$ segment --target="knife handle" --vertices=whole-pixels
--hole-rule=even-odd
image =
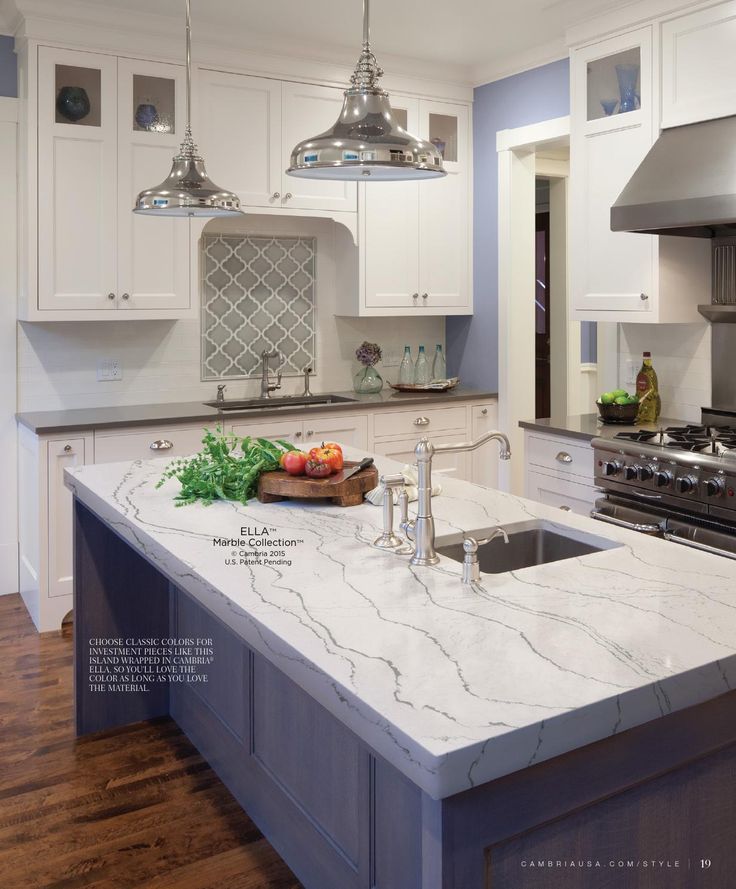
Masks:
[[[374,458],[370,457],[364,457],[360,462],[357,467],[353,467],[358,471],[361,471],[368,468],[374,464]]]

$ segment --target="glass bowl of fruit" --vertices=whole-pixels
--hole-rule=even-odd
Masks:
[[[605,423],[616,423],[633,424],[636,420],[639,408],[639,398],[635,395],[630,395],[626,390],[619,389],[601,394],[596,402],[601,420]]]

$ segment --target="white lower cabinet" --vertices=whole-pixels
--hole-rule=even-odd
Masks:
[[[242,437],[246,436],[285,440],[300,448],[308,444],[313,445],[325,441],[333,441],[345,446],[353,447],[366,450],[368,446],[368,419],[366,415],[349,414],[316,416],[305,418],[297,418],[262,422],[236,421],[227,429]]]
[[[206,423],[191,426],[135,427],[124,429],[100,430],[95,432],[95,463],[104,463],[161,457],[180,457],[192,454],[200,450]]]
[[[92,462],[93,438],[92,433],[74,433],[67,437],[52,436],[40,438],[22,429],[19,438],[19,479],[24,494],[19,503],[19,563],[20,593],[39,632],[59,629],[64,618],[72,610],[73,551],[72,496],[64,484],[64,469]]]
[[[594,484],[594,471],[593,450],[589,443],[582,440],[564,436],[540,433],[535,430],[525,430],[525,451],[526,459],[525,496],[532,500],[587,516],[600,495]]]

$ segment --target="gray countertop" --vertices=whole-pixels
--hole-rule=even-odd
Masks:
[[[636,424],[632,425],[616,424],[602,424],[597,414],[591,414],[564,416],[556,416],[551,418],[519,421],[519,426],[523,428],[580,439],[588,442],[597,437],[611,438],[620,432],[629,431],[635,431],[641,429],[654,431],[671,426],[681,426],[691,422],[675,418],[660,417],[656,424]]]
[[[326,405],[272,406],[267,403],[261,408],[246,410],[221,412],[200,402],[180,402],[156,404],[131,405],[17,413],[16,420],[36,434],[61,433],[71,431],[148,425],[163,423],[196,422],[213,423],[223,418],[251,418],[256,420],[310,413],[338,412],[393,407],[409,407],[483,400],[496,397],[496,393],[460,387],[446,392],[436,392],[419,395],[399,393],[387,387],[375,395],[357,395],[351,392],[333,393],[356,399],[349,402],[338,402]]]

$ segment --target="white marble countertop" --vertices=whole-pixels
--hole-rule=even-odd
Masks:
[[[540,518],[622,544],[615,549],[501,575],[484,575],[481,584],[471,589],[460,584],[461,565],[444,558],[437,567],[409,569],[407,557],[369,547],[382,521],[382,510],[369,504],[350,508],[289,502],[174,506],[177,481],[155,490],[165,460],[94,465],[66,471],[67,482],[79,498],[179,585],[200,600],[357,734],[434,798],[442,798],[708,699],[736,688],[736,561],[702,553],[465,482],[443,478],[443,493],[433,500],[438,535]],[[302,541],[287,549],[292,565],[226,566],[231,549],[213,546],[213,537],[241,537],[241,527],[268,528],[270,537]],[[397,464],[378,456],[378,468],[394,472]]]

